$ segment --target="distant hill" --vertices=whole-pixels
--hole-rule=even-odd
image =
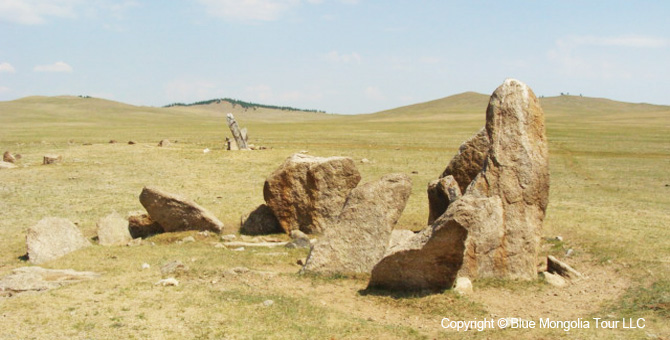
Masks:
[[[228,102],[234,109],[237,105],[246,110],[256,110],[259,108],[271,109],[285,111],[295,111],[310,112],[314,112],[327,113],[324,111],[312,109],[300,109],[288,106],[283,106],[269,105],[249,102],[228,98],[221,98],[219,99],[213,99],[186,104],[182,103],[175,103],[164,106],[165,107],[173,107],[180,106],[184,107],[205,105],[220,104],[223,102]]]

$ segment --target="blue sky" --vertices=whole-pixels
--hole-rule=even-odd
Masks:
[[[226,97],[261,103],[323,110],[333,113],[367,113],[435,99],[469,90],[489,94],[508,76],[525,81],[538,95],[555,96],[562,92],[634,102],[670,104],[670,1],[430,1],[314,0],[175,0],[156,1],[124,0],[0,0],[0,100],[9,100],[31,95],[88,95],[139,105],[160,106],[175,102],[187,102]]]

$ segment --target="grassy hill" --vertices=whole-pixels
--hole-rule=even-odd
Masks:
[[[47,267],[98,271],[102,278],[39,294],[1,299],[0,338],[378,338],[408,339],[471,337],[564,338],[565,330],[497,331],[458,333],[444,331],[439,325],[442,317],[463,320],[496,316],[569,320],[597,317],[647,319],[643,330],[573,330],[568,334],[581,338],[644,338],[648,332],[664,337],[670,336],[667,320],[670,315],[670,176],[670,107],[570,96],[540,99],[545,112],[550,154],[551,194],[543,235],[543,253],[563,257],[569,248],[576,254],[566,260],[590,277],[561,290],[538,281],[527,283],[475,281],[475,295],[460,298],[449,291],[437,295],[381,296],[360,294],[367,277],[306,277],[297,275],[296,260],[305,258],[307,250],[257,249],[235,252],[213,247],[218,237],[184,233],[152,237],[140,247],[92,247],[46,264]],[[96,221],[114,210],[122,214],[143,209],[137,198],[143,186],[152,185],[191,197],[223,221],[227,232],[237,232],[240,216],[263,202],[263,180],[291,154],[303,150],[317,156],[349,156],[355,160],[365,183],[393,171],[411,174],[414,191],[396,228],[419,230],[425,226],[428,212],[425,185],[441,173],[462,142],[483,126],[488,96],[471,92],[372,114],[350,116],[266,109],[247,110],[224,103],[169,108],[141,107],[94,98],[66,97],[31,97],[0,103],[0,152],[7,150],[24,155],[17,169],[0,170],[0,275],[27,264],[19,258],[25,253],[25,230],[44,216],[66,217],[76,222],[87,237],[95,237]],[[252,143],[272,148],[264,151],[230,152],[223,149],[224,136],[230,136],[224,117],[232,111],[241,125],[248,128]],[[161,278],[160,265],[178,259],[190,267],[174,290],[152,285]],[[239,266],[278,274],[272,279],[253,275],[230,277],[226,271]],[[60,165],[41,166],[43,154],[60,153],[64,160]],[[163,137],[177,142],[165,149],[155,146]],[[197,242],[185,244],[174,243],[185,236],[195,236]],[[268,298],[276,303],[268,309],[261,305]],[[143,262],[151,264],[151,270],[140,270]]]

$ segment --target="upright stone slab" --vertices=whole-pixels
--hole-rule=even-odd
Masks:
[[[223,223],[219,220],[210,212],[193,201],[185,197],[179,195],[168,193],[153,187],[144,187],[140,195],[140,202],[147,211],[151,219],[156,222],[167,232],[191,230],[207,230],[219,233],[223,227]]]
[[[323,232],[329,219],[339,216],[347,196],[359,182],[361,178],[360,174],[351,158],[341,157],[322,158],[301,154],[294,154],[266,179],[263,192],[266,203],[272,210],[286,233],[298,229],[308,234]]]
[[[35,225],[28,228],[26,239],[27,250],[29,261],[34,264],[39,264],[54,260],[72,252],[91,245],[89,241],[85,238],[77,226],[67,219],[63,218],[49,217],[42,219]]]
[[[549,183],[548,153],[543,112],[532,90],[518,80],[508,79],[491,96],[486,117],[486,133],[491,143],[483,168],[468,187],[462,197],[449,205],[446,212],[430,226],[400,247],[394,249],[373,268],[369,288],[413,290],[428,289],[439,290],[451,287],[456,277],[468,277],[472,279],[487,277],[530,280],[537,277],[536,263],[542,225],[548,201]]]
[[[464,193],[468,186],[481,171],[484,165],[490,146],[490,144],[486,128],[482,128],[479,132],[474,135],[469,139],[461,144],[458,151],[458,154],[453,157],[439,178],[443,178],[451,175],[458,184],[461,192]]]
[[[237,145],[240,150],[247,150],[248,148],[247,143],[232,113],[228,113],[226,117],[227,123]],[[245,133],[246,136],[246,130]]]
[[[132,240],[129,230],[129,224],[128,220],[119,215],[116,211],[102,218],[96,223],[97,229],[98,241],[100,245],[108,246],[117,245],[125,245]]]
[[[373,267],[383,256],[389,244],[389,240],[393,229],[406,205],[412,187],[410,177],[404,174],[389,174],[377,181],[364,184],[353,189],[348,197],[345,205],[337,219],[325,229],[323,235],[312,248],[303,268],[302,272],[339,273],[369,273]]]

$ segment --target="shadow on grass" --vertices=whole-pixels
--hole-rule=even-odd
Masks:
[[[19,261],[26,262],[29,260],[29,256],[27,252],[26,254],[19,256],[17,258]]]
[[[359,296],[381,296],[390,297],[394,299],[409,299],[420,298],[432,295],[441,294],[446,290],[429,290],[405,291],[390,290],[375,288],[369,288],[369,287],[358,291]]]

